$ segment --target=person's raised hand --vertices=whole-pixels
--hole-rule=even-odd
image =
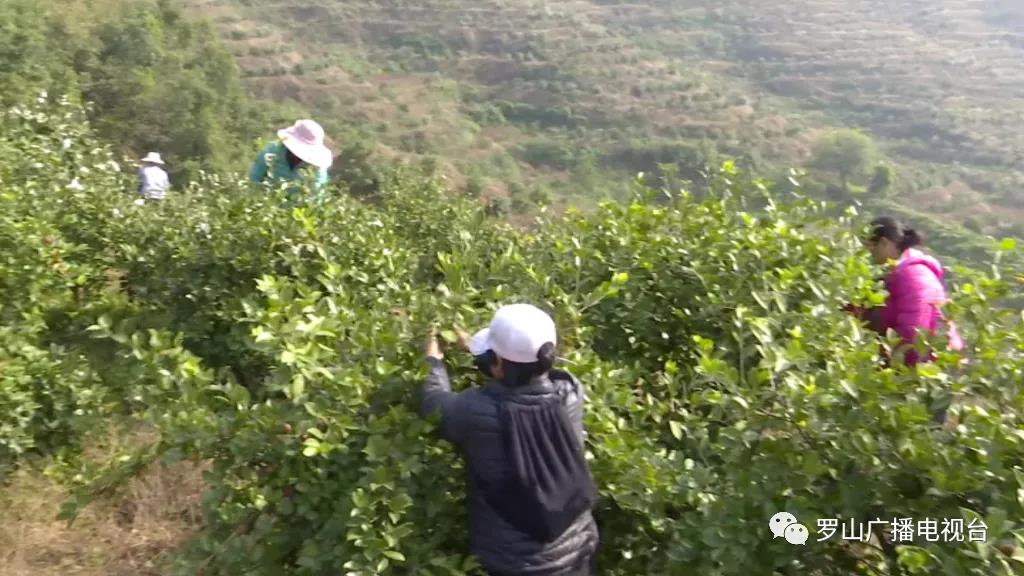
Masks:
[[[465,330],[460,327],[456,326],[454,330],[457,335],[459,344],[462,348],[468,352],[470,349],[470,345],[469,345],[471,337]]]
[[[856,317],[862,319],[865,314],[865,308],[850,303],[843,306],[843,311]]]
[[[438,340],[436,329],[432,329],[427,340],[425,353],[427,358],[442,360],[444,356],[441,350],[440,344]]]

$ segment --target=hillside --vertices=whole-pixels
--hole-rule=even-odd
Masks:
[[[468,2],[457,0],[391,1],[186,0],[197,15],[213,19],[239,61],[251,92],[261,97],[300,103],[316,111],[344,141],[374,145],[382,155],[420,158],[443,167],[474,193],[510,194],[520,207],[549,196],[590,197],[618,195],[624,187],[612,184],[639,171],[656,173],[660,163],[676,163],[683,175],[700,181],[703,168],[728,155],[763,173],[805,163],[821,135],[839,126],[869,131],[898,170],[895,192],[900,203],[991,234],[1018,234],[1024,213],[1024,136],[1018,128],[1024,116],[1024,40],[1021,9],[1016,1],[945,0],[939,3],[917,0],[798,1],[770,4],[733,0],[718,2],[644,0],[626,3],[576,0],[549,2],[526,0]],[[823,193],[829,175],[816,174]]]

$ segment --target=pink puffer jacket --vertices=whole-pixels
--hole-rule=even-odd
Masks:
[[[889,295],[885,305],[873,322],[874,328],[883,334],[889,329],[894,330],[909,348],[913,345],[918,331],[937,334],[945,319],[940,307],[949,300],[943,284],[944,272],[940,263],[933,257],[912,248],[905,251],[885,280],[885,285]],[[951,321],[948,325],[948,348],[957,351],[964,349],[964,343]],[[920,361],[918,353],[914,349],[907,349],[905,359],[907,365],[915,365]],[[934,355],[930,353],[928,360],[933,359]]]

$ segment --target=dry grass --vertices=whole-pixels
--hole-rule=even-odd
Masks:
[[[169,466],[156,464],[116,494],[97,501],[83,511],[72,527],[55,518],[67,494],[66,488],[35,470],[22,470],[14,474],[0,493],[0,576],[146,576],[162,574],[169,553],[181,546],[200,527],[199,502],[203,489],[202,468],[187,462]]]

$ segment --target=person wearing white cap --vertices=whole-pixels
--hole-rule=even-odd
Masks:
[[[315,170],[315,176],[309,184],[314,192],[320,193],[328,182],[328,170],[333,163],[333,152],[325,145],[325,131],[316,121],[303,119],[295,122],[292,126],[279,130],[277,134],[279,139],[267,145],[259,154],[250,171],[250,180],[255,183],[265,183],[278,184],[284,182],[302,182],[306,180],[302,169],[308,165]],[[298,191],[298,187],[290,187],[289,192],[294,193]]]
[[[585,397],[581,383],[569,373],[553,369],[556,356],[556,326],[550,315],[529,304],[513,304],[499,308],[488,328],[470,336],[460,333],[462,343],[477,359],[490,358],[491,381],[483,387],[453,392],[436,333],[428,339],[426,354],[430,372],[422,390],[421,410],[425,417],[440,413],[440,434],[459,448],[467,468],[470,547],[490,576],[534,575],[539,576],[592,576],[599,536],[591,511],[598,497],[584,455],[583,405]]]
[[[485,328],[478,331],[471,336],[459,328],[456,328],[456,330],[461,347],[472,355],[474,364],[481,373],[488,377],[494,377],[491,368],[497,361],[497,358],[491,349],[488,341],[489,335],[489,329]]]
[[[141,166],[139,171],[140,187],[140,192],[144,199],[151,200],[159,200],[164,198],[170,186],[168,174],[164,169],[165,164],[159,153],[151,152],[140,160]]]

